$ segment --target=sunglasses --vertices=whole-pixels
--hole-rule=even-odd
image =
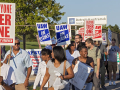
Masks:
[[[20,41],[19,43],[15,43],[15,45],[20,45]]]

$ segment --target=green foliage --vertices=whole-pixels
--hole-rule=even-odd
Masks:
[[[60,19],[61,21],[61,17],[66,13],[59,11],[64,7],[59,4],[61,3],[56,3],[56,1],[54,0],[0,0],[0,2],[2,2],[15,3],[16,5],[16,12],[15,19],[16,17],[15,21],[16,25],[36,25],[36,22],[48,22],[50,24],[52,23],[53,24],[59,21]],[[21,35],[25,34],[28,35],[28,33],[31,37],[28,38],[30,39],[34,37],[35,39],[35,36],[37,33],[36,27],[34,26],[16,26],[15,30],[16,32],[16,37],[17,35]]]
[[[116,23],[115,26],[110,25],[108,26],[104,25],[103,24],[102,29],[104,29],[108,30],[109,27],[112,32],[120,33],[120,30],[118,25]]]

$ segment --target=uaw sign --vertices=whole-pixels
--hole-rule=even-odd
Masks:
[[[60,25],[55,25],[56,36],[57,40],[57,45],[63,45],[70,44],[69,30],[69,26],[67,24],[64,24]]]
[[[68,19],[68,24],[73,25],[78,25],[83,26],[86,19],[87,20],[94,20],[95,21],[95,25],[102,25],[107,24],[107,15],[103,15],[99,16],[82,16],[74,17],[70,17],[66,18]]]
[[[50,35],[49,30],[48,23],[36,23],[38,33],[41,45],[42,44],[52,44]]]
[[[0,3],[0,45],[14,45],[15,41],[15,3]]]

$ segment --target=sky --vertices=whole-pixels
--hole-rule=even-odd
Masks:
[[[92,16],[103,15],[107,15],[107,26],[109,25],[113,25],[113,27],[116,23],[119,27],[120,29],[120,0],[56,0],[57,3],[61,3],[59,4],[64,6],[62,10],[61,8],[61,12],[65,12],[65,15],[61,17],[63,18],[57,23],[67,22],[67,17],[72,16]]]

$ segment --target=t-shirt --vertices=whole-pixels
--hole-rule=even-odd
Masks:
[[[3,79],[6,84],[10,86],[11,84],[16,83],[16,80],[13,68],[8,65],[3,63],[3,65],[1,67],[1,76],[3,76]],[[2,87],[1,85],[0,87]],[[0,90],[1,90],[1,89],[0,88]],[[3,88],[3,90],[4,90],[4,89]]]
[[[63,74],[64,64],[64,62],[61,63],[59,67],[56,68],[54,65],[54,61],[53,63],[50,59],[47,64],[47,68],[49,68],[49,75],[50,73],[49,82],[49,87],[53,86],[53,84],[55,80],[57,77],[54,72],[54,71],[58,71],[59,73]],[[67,60],[66,62],[66,69],[67,69],[71,66],[69,62]]]
[[[70,54],[69,50],[66,50],[66,57],[68,62],[72,65],[72,62],[75,58],[80,57],[80,54],[78,50],[75,50],[73,54]]]
[[[86,63],[84,63],[90,66],[91,66],[90,63],[94,62],[92,58],[91,57],[87,57]],[[75,65],[76,60],[79,61],[79,59],[77,58],[73,60],[72,64]],[[81,62],[82,62],[82,61],[81,60]]]
[[[97,57],[96,56],[96,51],[97,47],[94,46],[93,49],[89,50],[91,49],[88,49],[88,56],[92,58],[93,58],[95,66],[94,68],[95,74],[97,70],[97,59],[101,59],[101,55],[100,50],[98,50]]]
[[[108,61],[115,62],[117,62],[117,51],[119,54],[120,50],[119,47],[115,45],[116,46],[111,46],[107,47],[109,48],[109,52],[108,50],[109,54],[108,57]]]

